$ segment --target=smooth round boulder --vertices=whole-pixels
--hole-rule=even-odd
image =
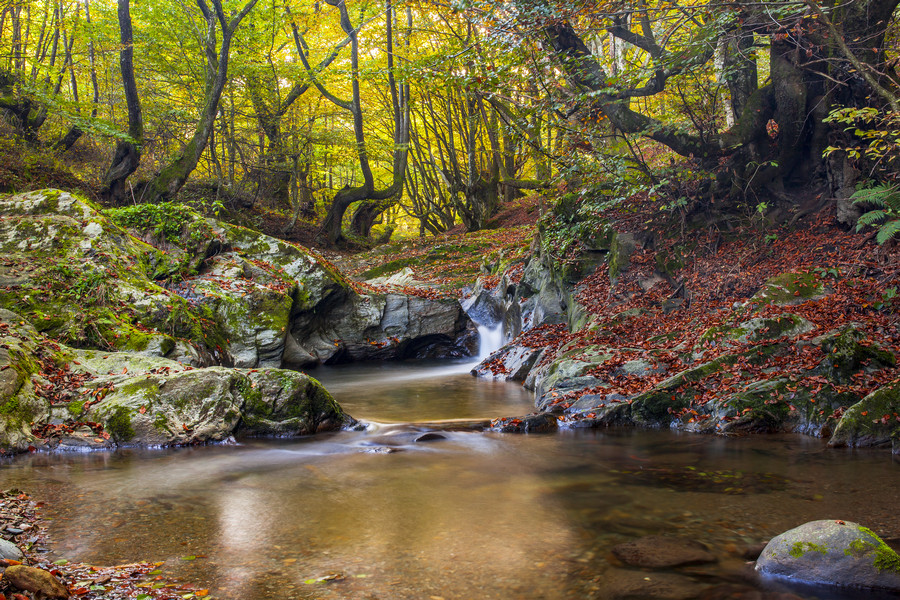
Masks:
[[[853,522],[838,520],[821,520],[807,523],[773,538],[766,546],[756,564],[756,571],[764,576],[806,584],[839,586],[849,588],[900,591],[900,557],[879,537],[869,529]]]

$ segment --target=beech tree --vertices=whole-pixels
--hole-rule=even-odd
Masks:
[[[120,69],[127,106],[128,122],[128,136],[118,138],[113,160],[104,177],[100,195],[113,204],[121,204],[126,198],[125,182],[138,167],[140,161],[143,138],[143,125],[142,112],[135,79],[133,63],[133,37],[129,0],[118,0],[118,18],[120,33]]]
[[[366,141],[364,115],[360,89],[359,45],[357,28],[352,24],[346,4],[343,0],[324,0],[330,5],[338,8],[341,27],[350,40],[351,80],[351,100],[342,99],[331,93],[316,79],[316,86],[328,100],[352,114],[357,155],[363,179],[361,185],[344,187],[336,193],[324,221],[322,228],[329,242],[334,245],[343,241],[342,222],[347,209],[356,202],[365,202],[370,207],[357,225],[357,232],[367,234],[375,216],[386,208],[402,192],[406,174],[410,131],[409,84],[397,84],[394,73],[395,64],[393,34],[394,8],[388,0],[385,11],[388,84],[390,88],[393,119],[393,148],[391,183],[377,190],[371,165]],[[407,28],[411,27],[411,12],[407,11]],[[309,70],[309,63],[304,63]]]
[[[494,5],[480,16],[497,33],[523,41],[536,40],[535,55],[553,60],[533,63],[542,69],[559,68],[569,84],[555,99],[567,108],[566,115],[595,125],[605,119],[618,131],[651,139],[717,174],[701,191],[707,201],[717,197],[771,199],[796,202],[784,191],[818,189],[826,196],[847,197],[858,177],[841,156],[822,157],[831,137],[842,135],[843,126],[829,122],[829,111],[836,106],[888,106],[897,111],[896,49],[886,46],[886,36],[899,0],[804,1],[771,3],[753,2],[690,4],[669,1],[597,4],[589,8],[525,0]],[[653,112],[649,99],[674,105],[671,83],[687,73],[713,69],[717,53],[735,123],[730,128],[700,129],[696,121]],[[602,47],[601,36],[612,42],[618,54],[611,59],[595,51]],[[622,59],[623,47],[633,54],[630,62]]]
[[[193,134],[174,159],[148,182],[142,196],[146,202],[157,202],[174,198],[196,167],[209,141],[219,109],[219,103],[224,89],[229,80],[228,70],[231,47],[236,32],[241,22],[254,7],[259,0],[249,0],[242,9],[229,19],[224,12],[221,0],[211,0],[212,9],[205,0],[195,0],[206,25],[203,48],[205,56],[205,87],[201,105],[201,110]],[[221,43],[217,44],[217,31],[221,31]]]

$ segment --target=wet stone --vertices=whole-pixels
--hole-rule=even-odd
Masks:
[[[24,557],[22,552],[14,543],[0,539],[0,559],[9,560],[22,561]]]
[[[613,554],[626,565],[644,568],[667,568],[688,565],[716,562],[716,557],[708,551],[704,545],[696,541],[663,536],[647,536],[637,540],[617,545],[612,550]]]
[[[704,587],[687,577],[669,573],[651,573],[616,569],[608,572],[604,575],[603,588],[600,592],[599,598],[606,600],[685,600],[697,598]]]
[[[360,450],[361,453],[374,454],[386,454],[395,453],[401,450],[398,448],[383,446],[376,446],[374,447],[367,447]]]
[[[430,442],[443,440],[447,437],[439,433],[432,432],[428,432],[423,434],[415,439],[415,442]]]

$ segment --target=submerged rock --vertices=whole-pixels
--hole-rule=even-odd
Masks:
[[[663,536],[647,536],[636,540],[617,545],[611,549],[616,557],[627,565],[644,568],[667,568],[688,565],[716,562],[716,557],[708,551],[704,545],[697,541]]]
[[[900,592],[900,557],[872,531],[856,523],[837,520],[821,520],[807,523],[773,538],[768,544],[757,561],[756,570],[762,575],[807,584],[829,585],[852,588],[887,590]]]
[[[649,573],[641,571],[632,571],[621,569],[615,569],[605,573],[603,577],[603,586],[598,597],[604,600],[687,600],[696,598],[705,586],[699,584],[687,577],[671,573]]]

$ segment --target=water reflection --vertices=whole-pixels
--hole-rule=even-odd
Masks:
[[[153,451],[23,456],[4,465],[2,486],[18,486],[47,501],[56,556],[104,565],[142,560],[165,561],[164,573],[208,586],[214,597],[247,600],[282,598],[548,598],[603,598],[647,575],[609,560],[612,546],[650,534],[666,534],[704,541],[720,559],[719,564],[670,575],[694,595],[714,585],[747,585],[742,550],[811,519],[837,518],[862,522],[890,538],[900,538],[900,520],[896,492],[900,467],[881,451],[838,451],[824,448],[820,440],[792,435],[729,439],[653,431],[607,430],[524,436],[442,431],[443,440],[416,442],[424,427],[397,422],[521,413],[531,399],[517,387],[422,369],[411,373],[373,366],[368,372],[334,369],[324,374],[333,392],[354,416],[380,421],[365,431],[347,431],[299,440],[245,440],[239,445]],[[816,589],[800,595],[806,598],[830,597]]]

